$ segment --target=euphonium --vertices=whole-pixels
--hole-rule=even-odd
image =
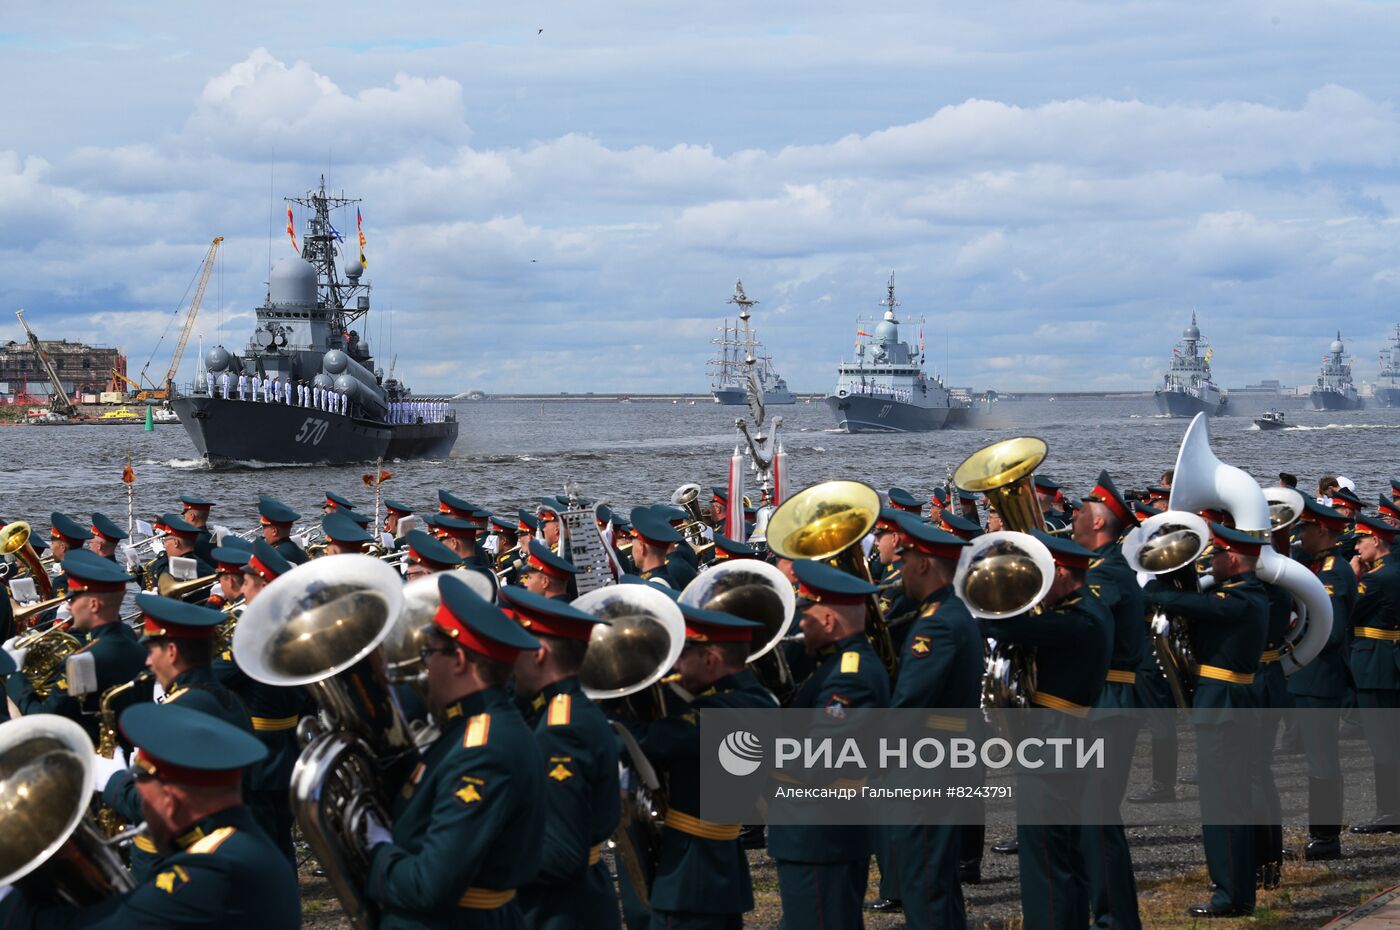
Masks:
[[[1128,565],[1136,571],[1160,577],[1182,590],[1197,591],[1200,586],[1195,563],[1210,541],[1209,528],[1200,516],[1184,511],[1167,511],[1150,518],[1128,532],[1122,544],[1122,553]],[[1191,706],[1199,663],[1196,657],[1193,637],[1188,618],[1169,616],[1159,609],[1149,619],[1156,657],[1177,706],[1184,709]]]
[[[678,597],[680,603],[730,614],[762,624],[755,632],[747,662],[771,690],[781,697],[792,692],[795,682],[781,650],[776,648],[783,640],[795,615],[796,599],[789,579],[775,566],[753,559],[735,559],[713,566],[690,582]]]
[[[26,650],[22,672],[40,699],[46,699],[51,693],[53,676],[72,654],[81,648],[81,644],[75,636],[68,632],[65,623],[56,622],[44,630],[29,634],[16,640],[15,648]]]
[[[0,886],[18,885],[36,901],[85,906],[131,889],[131,878],[117,854],[103,838],[87,810],[94,786],[92,743],[80,725],[59,715],[37,714],[0,724]]]
[[[973,453],[954,471],[953,484],[966,491],[986,494],[990,505],[998,511],[1007,530],[984,534],[963,550],[953,587],[974,617],[989,619],[1016,616],[1038,607],[1054,580],[1054,561],[1045,545],[1029,534],[1034,529],[1044,530],[1044,521],[1033,487],[1033,473],[1048,453],[1045,442],[1035,437],[1018,437],[994,443]],[[1036,671],[1034,649],[1007,644],[988,645],[987,665],[983,681],[983,707],[1014,707],[1027,705],[1035,688]]]
[[[1268,537],[1274,527],[1269,501],[1255,480],[1242,470],[1222,463],[1209,448],[1209,420],[1199,413],[1188,427],[1178,454],[1170,501],[1171,509],[1197,512],[1207,509],[1227,510],[1233,518],[1236,530],[1258,536],[1262,545],[1256,572],[1261,581],[1283,587],[1294,596],[1298,618],[1280,649],[1280,665],[1285,675],[1291,675],[1318,655],[1328,640],[1333,620],[1331,601],[1323,585],[1308,568],[1271,548]]]
[[[666,713],[659,683],[677,660],[685,641],[684,620],[679,607],[669,596],[649,585],[610,585],[584,595],[574,601],[572,606],[608,622],[595,626],[578,676],[586,694],[595,701],[625,700],[630,711],[644,720],[658,719]],[[613,723],[626,749],[624,755],[626,800],[614,839],[623,870],[644,904],[648,904],[667,807],[667,789],[625,726]]]
[[[30,543],[31,527],[26,521],[16,521],[0,527],[0,555],[11,555],[24,564],[29,576],[33,579],[41,601],[48,600],[52,595],[52,580],[41,559]]]
[[[301,734],[309,739],[292,773],[291,796],[300,828],[356,930],[372,930],[377,918],[364,892],[369,872],[363,833],[366,814],[374,813],[387,824],[394,797],[420,758],[414,737],[394,698],[380,645],[390,636],[403,605],[403,584],[399,573],[379,560],[364,554],[345,554],[312,560],[277,578],[263,590],[238,621],[233,640],[235,662],[253,679],[276,686],[308,686],[321,708],[322,726],[305,719]]]
[[[769,520],[766,530],[768,548],[781,558],[822,561],[870,583],[869,567],[859,544],[878,521],[881,504],[878,492],[863,483],[852,481],[828,481],[804,489],[782,503]],[[866,599],[866,632],[876,653],[891,676],[895,674],[897,658],[889,632],[875,598],[871,596]]]

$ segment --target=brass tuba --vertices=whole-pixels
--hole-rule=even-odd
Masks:
[[[301,830],[356,930],[372,930],[378,918],[363,892],[368,876],[368,857],[363,838],[365,814],[374,813],[387,824],[393,799],[419,760],[417,745],[393,695],[380,645],[390,636],[403,605],[403,585],[399,574],[379,560],[364,554],[345,554],[312,560],[273,580],[245,611],[234,632],[233,651],[238,666],[254,680],[282,687],[308,686],[320,706],[322,723],[305,720],[299,733],[307,743],[292,772],[291,798]]]
[[[879,494],[869,486],[857,481],[827,481],[804,489],[783,502],[772,515],[766,528],[766,541],[771,553],[790,560],[806,559],[824,562],[870,583],[869,567],[860,544],[878,520],[881,506]],[[892,679],[896,671],[897,657],[889,631],[873,594],[866,601],[866,632],[876,653]]]
[[[665,716],[665,700],[659,684],[678,659],[685,640],[684,619],[679,607],[669,596],[651,585],[620,584],[597,589],[573,601],[572,606],[608,622],[594,627],[579,677],[586,694],[595,701],[626,701],[628,711],[646,721]],[[626,727],[615,721],[613,725],[623,742],[626,798],[622,806],[622,818],[613,837],[623,873],[643,903],[648,905],[666,811],[666,787]]]
[[[1029,533],[1046,528],[1033,485],[1033,474],[1048,452],[1044,441],[1034,437],[1018,437],[987,445],[964,460],[953,473],[953,484],[966,491],[985,494],[1008,529],[979,536],[962,553],[954,580],[954,590],[975,618],[994,619],[1017,616],[1034,609],[1047,594],[1054,580],[1054,561],[1047,547]],[[999,642],[987,647],[987,664],[983,680],[983,707],[1026,707],[1035,689],[1036,671],[1034,649]]]
[[[1269,545],[1269,536],[1274,527],[1269,500],[1253,478],[1240,469],[1221,462],[1210,449],[1209,420],[1198,413],[1188,427],[1178,454],[1170,500],[1171,509],[1197,512],[1207,509],[1227,510],[1232,516],[1237,530],[1257,536],[1263,543],[1256,572],[1261,581],[1285,588],[1294,598],[1298,618],[1280,649],[1280,665],[1286,676],[1291,675],[1316,657],[1327,643],[1333,620],[1331,601],[1322,583],[1307,567],[1280,553]]]
[[[795,614],[796,600],[790,580],[775,566],[753,559],[735,559],[713,566],[690,582],[678,597],[680,603],[711,610],[720,611],[762,624],[755,632],[747,662],[775,694],[786,695],[793,690],[795,682],[781,650],[777,648],[786,636]]]
[[[34,581],[40,600],[45,601],[53,596],[52,579],[45,568],[41,559],[29,541],[31,534],[31,526],[25,521],[16,521],[5,525],[0,530],[0,555],[11,555],[24,564],[28,574]]]
[[[1127,533],[1122,544],[1122,553],[1127,564],[1135,571],[1160,577],[1182,590],[1199,591],[1199,578],[1195,564],[1210,542],[1210,532],[1205,520],[1193,513],[1182,511],[1167,511],[1153,516]],[[1177,707],[1191,707],[1199,664],[1188,618],[1169,616],[1159,609],[1149,620],[1157,662],[1163,673]]]
[[[37,714],[0,724],[0,887],[17,883],[34,901],[86,906],[131,889],[133,881],[119,858],[87,811],[94,785],[91,741],[79,724],[53,714]]]

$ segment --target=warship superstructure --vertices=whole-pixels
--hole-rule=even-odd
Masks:
[[[1182,341],[1173,347],[1173,358],[1161,384],[1153,394],[1159,413],[1174,417],[1194,417],[1198,412],[1214,417],[1224,412],[1228,398],[1212,381],[1210,362],[1213,350],[1204,343],[1193,311],[1190,324],[1182,332]],[[1198,351],[1205,347],[1204,355]]]
[[[270,269],[266,299],[256,310],[256,326],[242,350],[216,345],[204,353],[204,377],[197,377],[190,391],[174,397],[171,405],[201,456],[212,463],[332,464],[394,459],[447,458],[457,440],[459,425],[447,398],[416,396],[405,384],[376,366],[368,344],[355,327],[370,311],[370,284],[364,280],[363,248],[345,262],[343,280],[337,266],[337,241],[344,239],[332,225],[331,210],[356,205],[360,201],[327,194],[323,176],[319,188],[300,198],[288,198],[288,233],[293,234],[291,203],[310,210],[298,255],[276,261]]]
[[[771,356],[766,354],[751,327],[749,333],[750,345],[741,334],[740,325],[726,320],[722,322],[722,335],[710,341],[718,347],[717,355],[707,364],[712,378],[712,395],[716,403],[727,405],[746,405],[748,401],[745,382],[748,376],[747,355],[752,351],[755,359],[754,371],[762,391],[762,400],[765,406],[794,404],[796,399],[783,378],[774,369]],[[735,294],[726,302],[738,305],[742,312],[759,302],[747,297],[740,280],[736,285]]]
[[[1344,358],[1345,349],[1338,330],[1336,338],[1329,346],[1328,354],[1323,357],[1320,373],[1310,395],[1313,410],[1360,410],[1363,403],[1352,381],[1351,367],[1348,360]]]
[[[1373,394],[1374,401],[1381,407],[1400,407],[1400,324],[1397,324],[1389,344],[1380,351],[1380,370]]]
[[[861,317],[857,322],[857,341],[853,360],[839,363],[837,386],[824,400],[837,419],[838,428],[851,432],[909,432],[937,430],[949,425],[950,414],[964,409],[953,401],[941,377],[927,375],[924,370],[925,353],[921,334],[918,347],[900,340],[894,279],[891,274],[882,306],[886,308],[880,321],[871,327],[871,321]]]

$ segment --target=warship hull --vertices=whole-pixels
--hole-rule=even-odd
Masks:
[[[742,387],[732,387],[717,388],[712,392],[715,402],[722,405],[743,406],[747,404],[747,393]],[[765,391],[763,395],[763,403],[767,406],[795,405],[796,397],[789,391]]]
[[[923,432],[940,430],[948,424],[951,407],[925,407],[872,395],[828,395],[824,401],[837,419],[837,428],[849,433],[868,432]]]
[[[254,463],[302,465],[371,462],[381,459],[448,459],[460,426],[454,419],[441,422],[394,425],[297,406],[188,395],[175,398],[171,405],[201,457],[215,465]]]
[[[1389,408],[1400,407],[1400,388],[1394,387],[1375,387],[1373,398],[1377,406]]]
[[[1315,388],[1311,393],[1311,405],[1313,410],[1324,411],[1346,411],[1363,409],[1363,400],[1358,396],[1337,391],[1319,389]]]
[[[1167,416],[1189,418],[1203,412],[1208,416],[1220,416],[1224,411],[1225,399],[1212,403],[1182,391],[1166,391],[1160,390],[1155,392],[1155,402],[1159,413]]]

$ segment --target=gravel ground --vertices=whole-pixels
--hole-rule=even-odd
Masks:
[[[1318,927],[1383,890],[1400,883],[1400,836],[1365,837],[1343,834],[1344,860],[1328,863],[1303,863],[1300,854],[1305,841],[1306,782],[1299,757],[1279,756],[1275,762],[1285,815],[1286,861],[1283,884],[1274,891],[1261,891],[1254,918],[1209,923],[1225,928],[1244,926],[1298,930]],[[1142,919],[1145,928],[1191,927],[1198,923],[1184,916],[1186,906],[1210,898],[1198,826],[1129,827],[1128,832],[1137,875]],[[1016,858],[988,852],[984,860],[982,884],[964,887],[971,927],[1018,930],[1021,920]],[[752,928],[776,928],[780,911],[775,868],[763,849],[749,853],[757,906],[744,923]],[[315,930],[349,928],[324,879],[314,876],[310,862],[301,871],[305,927]],[[1370,759],[1362,742],[1343,742],[1343,762],[1349,785],[1364,785],[1371,778]],[[904,927],[900,915],[868,913],[865,924],[873,930]],[[1013,832],[1010,823],[989,824],[988,844]],[[1196,788],[1183,785],[1180,799],[1195,806]],[[1184,744],[1180,771],[1189,771],[1194,764]],[[872,864],[869,897],[875,896],[878,876]],[[1369,803],[1356,811],[1363,817],[1371,814]],[[1145,746],[1140,746],[1139,758],[1144,758]],[[1142,786],[1137,780],[1130,791]]]

